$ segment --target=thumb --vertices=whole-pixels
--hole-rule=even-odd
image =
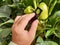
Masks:
[[[35,36],[38,24],[38,20],[35,20],[32,24],[30,29],[29,31],[30,37],[31,35],[34,39]]]

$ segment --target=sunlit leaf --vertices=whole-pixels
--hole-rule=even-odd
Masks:
[[[41,38],[40,36],[38,37],[36,42],[43,42],[42,36]]]
[[[35,44],[37,45],[59,45],[55,42],[51,41],[45,41],[43,42]]]
[[[45,35],[46,38],[54,33],[52,32],[55,31],[53,27],[52,29],[48,30]]]

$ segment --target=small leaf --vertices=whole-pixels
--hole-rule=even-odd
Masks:
[[[46,41],[44,42],[48,45],[59,45],[55,42],[51,41]]]
[[[0,38],[5,38],[10,34],[11,30],[11,28],[5,28],[7,29],[2,29],[2,32],[0,32]]]
[[[57,2],[57,0],[54,0],[54,2],[50,4],[53,4],[50,6],[49,13],[50,16]]]
[[[41,38],[40,36],[38,37],[36,42],[40,42],[38,43],[43,42],[42,36]]]
[[[10,18],[8,17],[10,16],[5,13],[0,13],[0,17],[5,17]]]
[[[54,33],[56,37],[57,36],[59,39],[60,37],[60,24],[59,22],[56,26],[57,29],[56,30]]]
[[[11,9],[6,5],[2,6],[0,8],[0,17],[9,17],[11,13]]]
[[[54,28],[51,28],[53,29],[48,30],[45,35],[46,38],[49,36],[53,34]]]
[[[53,14],[56,15],[58,18],[60,15],[60,11],[57,11]]]

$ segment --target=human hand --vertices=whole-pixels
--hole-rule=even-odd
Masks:
[[[29,30],[30,31],[25,30],[25,28],[31,18],[32,18],[36,15],[33,13],[32,14],[28,14],[21,16],[17,16],[12,27],[12,41],[19,45],[30,45],[34,39],[35,37],[37,27],[38,23],[38,20],[33,21],[33,22]]]

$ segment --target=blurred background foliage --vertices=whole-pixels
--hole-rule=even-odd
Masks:
[[[41,2],[45,2],[47,4],[49,12],[49,17],[45,20],[44,21],[40,20],[39,19],[39,23],[36,36],[35,43],[33,44],[38,45],[60,45],[60,0],[36,0],[37,2],[37,4]],[[20,15],[24,14],[24,9],[28,6],[30,5],[34,7],[33,2],[33,0],[0,0],[0,45],[8,45],[10,43],[11,39],[11,34],[12,36],[11,31],[11,27],[13,23],[16,16],[18,15],[22,16]]]

